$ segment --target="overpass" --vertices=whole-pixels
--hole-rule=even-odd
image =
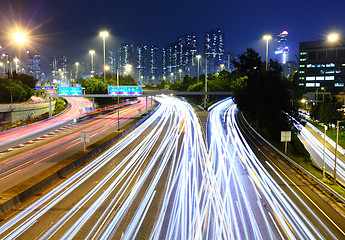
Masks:
[[[85,94],[71,95],[51,94],[49,96],[49,114],[50,118],[52,116],[51,105],[51,98],[54,97],[61,97],[59,98],[68,97],[79,97],[92,98],[94,104],[94,98],[97,97],[145,97],[146,99],[146,113],[148,112],[147,107],[147,101],[148,95],[151,99],[151,107],[152,105],[152,96],[163,95],[187,96],[194,95],[203,95],[208,96],[206,95],[231,96],[233,92],[192,92],[172,91],[142,91],[145,93],[136,95],[130,94],[123,94],[119,95],[117,94],[112,95],[108,94]]]

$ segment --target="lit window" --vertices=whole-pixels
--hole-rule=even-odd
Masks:
[[[333,63],[329,63],[331,64],[326,64],[326,67],[335,67],[335,64]]]
[[[304,86],[304,83],[299,83],[299,86]]]
[[[325,80],[334,80],[336,78],[333,76],[327,76],[326,75]]]
[[[304,65],[300,65],[300,68],[304,68],[306,66]]]
[[[324,76],[316,76],[316,80],[320,80],[318,81],[323,80],[324,80]]]
[[[345,63],[343,63],[342,66],[345,67]]]
[[[320,83],[316,83],[315,85],[316,87],[320,87]]]
[[[315,83],[306,83],[306,87],[315,87]]]
[[[326,74],[334,74],[336,72],[333,70],[329,71],[326,71]]]
[[[344,87],[344,83],[335,83],[334,86],[337,87]]]
[[[340,70],[336,70],[335,73],[338,74],[342,72]]]
[[[315,80],[315,76],[309,76],[305,78],[307,79],[305,80],[310,81],[314,81]]]
[[[300,55],[306,55],[308,53],[306,52],[301,52]]]
[[[299,77],[300,80],[304,80],[306,78],[302,77]]]
[[[306,59],[305,58],[301,58],[300,61],[303,62],[301,61],[306,61]]]
[[[301,71],[298,73],[303,74],[305,73],[305,71]]]

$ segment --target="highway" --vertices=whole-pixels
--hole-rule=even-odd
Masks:
[[[237,157],[233,164],[227,169],[232,169],[233,174],[239,171],[240,179],[244,178],[241,173],[243,169],[250,182],[244,181],[245,191],[239,188],[237,191],[227,191],[232,193],[228,199],[235,201],[231,195],[238,195],[244,191],[247,197],[241,196],[236,199],[243,199],[242,205],[244,205],[248,208],[241,207],[241,211],[235,211],[241,216],[239,226],[243,225],[247,227],[232,228],[235,236],[264,239],[344,239],[345,235],[345,220],[343,216],[344,210],[343,206],[338,206],[342,213],[340,213],[332,206],[328,202],[332,202],[331,199],[320,197],[324,195],[319,192],[303,177],[284,161],[282,157],[276,153],[265,143],[257,136],[253,129],[247,127],[242,118],[238,117],[236,105],[231,105],[225,103],[219,105],[223,112],[222,123],[227,135],[227,142],[232,145],[235,150]],[[233,216],[232,222],[235,221],[235,214],[226,214],[226,216]],[[256,188],[256,195],[250,192],[251,188]],[[245,229],[249,232],[241,232],[240,229]],[[231,200],[230,203],[234,204]]]
[[[301,141],[310,154],[314,165],[323,170],[324,148],[324,133],[320,131],[315,127],[312,124],[308,123],[304,126],[295,121],[296,128],[297,126],[300,130],[298,136]],[[325,159],[325,171],[332,176],[334,172],[335,154],[335,142],[326,136]],[[342,148],[338,147],[337,160],[337,180],[344,184],[345,184],[345,155],[344,157],[345,152]]]
[[[18,144],[0,152],[0,192],[3,192],[54,165],[77,152],[83,149],[83,145],[80,140],[80,131],[89,132],[90,136],[90,143],[93,143],[108,135],[112,132],[117,131],[117,111],[113,110],[109,110],[106,114],[102,114],[95,117],[91,117],[76,124],[72,124],[47,131],[60,123],[60,119],[64,122],[73,117],[78,115],[64,116],[60,116],[44,122],[40,125],[39,123],[27,126],[12,132],[9,132],[6,136],[11,139],[15,139],[18,134],[23,135],[28,134],[27,138],[20,138],[19,143],[13,140],[12,144]],[[120,126],[123,126],[134,117],[138,115],[139,108],[144,112],[146,107],[144,98],[140,102],[120,109]],[[79,112],[79,105],[73,104],[70,110],[73,113]],[[78,102],[83,101],[76,98],[71,100]],[[38,133],[35,131],[38,127]]]
[[[195,112],[189,104],[177,99],[163,96],[156,99],[162,104],[147,120],[85,166],[57,181],[53,185],[6,215],[0,225],[0,239],[199,239],[345,239],[345,219],[338,211],[345,212],[342,205],[335,208],[331,199],[324,200],[319,192],[276,153],[256,136],[254,130],[247,127],[230,98],[212,107],[209,117],[207,136],[203,136],[199,122]]]
[[[166,238],[183,239],[200,238],[204,234],[203,225],[211,216],[205,216],[211,200],[208,190],[212,187],[207,185],[204,168],[207,153],[202,137],[199,123],[194,111],[187,103],[175,99],[160,97],[161,106],[149,119],[82,169],[55,185],[50,189],[23,205],[3,222],[0,228],[1,238],[10,239],[30,239],[34,238],[47,239],[92,239],[96,238],[105,239],[131,239],[138,237],[145,239],[159,239]]]
[[[0,133],[0,151],[5,150],[12,147],[31,140],[39,136],[59,128],[65,123],[78,118],[86,114],[85,107],[92,107],[92,101],[85,98],[70,98],[66,98],[70,106],[70,107],[61,114],[52,118],[14,129]]]

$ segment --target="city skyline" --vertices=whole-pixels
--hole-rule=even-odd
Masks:
[[[318,1],[291,1],[287,4],[270,1],[259,3],[252,1],[237,3],[222,1],[209,2],[205,1],[196,2],[192,1],[186,2],[178,1],[161,3],[156,1],[151,1],[143,3],[139,1],[118,1],[114,3],[103,0],[96,2],[84,1],[82,6],[80,3],[63,0],[58,2],[48,2],[40,0],[30,0],[23,2],[17,0],[0,3],[0,12],[2,13],[1,30],[2,35],[0,41],[6,43],[8,31],[16,25],[29,31],[32,45],[27,50],[41,53],[43,71],[47,71],[53,54],[66,54],[73,60],[86,61],[89,49],[96,49],[95,60],[102,55],[102,41],[98,35],[100,31],[105,29],[109,31],[110,35],[107,39],[107,49],[116,49],[123,43],[127,43],[153,45],[161,47],[170,43],[179,36],[193,32],[197,33],[199,40],[203,37],[204,32],[210,29],[222,29],[225,34],[225,51],[232,50],[235,56],[245,51],[246,48],[254,48],[263,58],[265,53],[265,43],[262,39],[263,34],[269,34],[274,37],[284,30],[289,31],[290,60],[297,60],[299,42],[323,39],[329,32],[339,32],[341,35],[344,29],[341,25],[341,10],[345,3],[337,1],[331,1],[323,5]],[[270,42],[269,58],[274,58],[273,38]],[[331,7],[336,4],[337,8]],[[216,17],[212,16],[213,12]]]

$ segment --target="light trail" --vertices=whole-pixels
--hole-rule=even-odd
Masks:
[[[219,191],[222,201],[219,205],[224,207],[224,211],[218,212],[214,215],[223,215],[224,221],[217,224],[213,223],[213,227],[219,235],[212,239],[229,236],[233,239],[323,239],[325,235],[332,236],[336,238],[318,218],[308,206],[281,176],[269,162],[265,163],[274,171],[276,176],[280,179],[298,201],[298,206],[292,199],[292,195],[285,194],[285,192],[258,159],[244,139],[235,120],[235,116],[237,109],[235,104],[231,104],[233,100],[229,99],[215,106],[209,116],[211,125],[210,128],[209,155],[215,157],[210,159],[213,164],[213,169],[217,180],[216,185]],[[243,177],[243,169],[250,181],[246,181],[246,177]],[[322,232],[314,226],[323,226]],[[307,209],[303,213],[301,209]]]
[[[230,98],[221,102],[209,114],[208,153],[204,142],[199,122],[193,109],[188,103],[172,98],[162,96],[157,99],[162,104],[146,121],[90,163],[0,226],[0,237],[6,239],[27,238],[49,239],[53,238],[68,239],[132,239],[140,237],[150,239],[325,239],[325,237],[336,238],[303,200],[297,191],[303,191],[271,161],[262,162],[257,158],[244,138],[235,119],[237,108]],[[55,213],[56,209],[64,209]],[[67,201],[73,201],[69,206]],[[46,221],[52,224],[45,225]]]

